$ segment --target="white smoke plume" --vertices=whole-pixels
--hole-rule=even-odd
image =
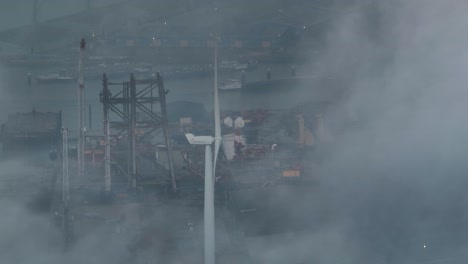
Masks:
[[[310,218],[326,213],[329,220],[313,232],[296,236],[288,242],[271,245],[268,238],[263,239],[263,250],[255,250],[261,263],[424,263],[440,259],[448,263],[460,263],[466,260],[467,241],[460,237],[460,233],[466,232],[465,192],[467,167],[465,149],[468,142],[467,79],[468,36],[465,31],[468,20],[463,10],[467,7],[466,1],[421,1],[358,1],[335,5],[332,25],[327,32],[324,47],[311,63],[311,72],[318,73],[323,79],[334,78],[346,96],[338,106],[327,112],[326,117],[332,123],[335,134],[334,142],[322,155],[319,168],[313,175],[319,179],[318,195],[313,196],[321,202],[308,205],[313,199],[305,196],[302,202]],[[334,87],[321,87],[321,82],[314,84],[322,89]]]

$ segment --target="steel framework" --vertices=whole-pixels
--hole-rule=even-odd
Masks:
[[[142,159],[150,160],[153,164],[158,165],[154,155],[148,155],[152,150],[151,141],[162,132],[167,150],[168,168],[163,168],[163,179],[160,183],[171,183],[173,191],[177,189],[173,163],[172,146],[166,108],[166,96],[168,92],[164,87],[163,79],[158,72],[155,79],[137,80],[131,73],[129,81],[114,83],[108,81],[106,74],[103,75],[103,88],[100,94],[100,100],[103,105],[104,120],[105,150],[105,191],[111,191],[111,171],[119,171],[126,175],[132,188],[136,189],[139,184],[139,164]],[[117,156],[125,158],[127,164],[118,161]],[[159,104],[159,112],[155,111]]]

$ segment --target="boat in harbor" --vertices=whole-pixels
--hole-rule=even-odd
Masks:
[[[59,83],[70,82],[78,79],[74,76],[70,74],[68,74],[64,72],[58,72],[60,73],[55,73],[38,75],[36,78],[37,82],[40,83]]]
[[[279,89],[287,89],[308,88],[313,81],[317,78],[311,75],[310,77],[303,77],[285,78],[279,79],[265,80],[249,82],[244,83],[242,87],[242,91],[259,91]]]
[[[242,90],[244,92],[253,91],[261,91],[279,89],[307,88],[311,82],[316,78],[313,77],[299,77],[295,78],[288,78],[269,80],[256,81],[244,83],[240,80],[234,79],[226,80],[219,83],[218,89],[225,92],[228,91],[238,91]]]
[[[222,91],[228,91],[239,90],[242,88],[242,84],[240,80],[228,80],[219,83],[218,89]]]
[[[219,66],[219,69],[222,71],[234,71],[247,70],[248,68],[248,64],[244,63],[240,63],[236,61],[222,61]]]

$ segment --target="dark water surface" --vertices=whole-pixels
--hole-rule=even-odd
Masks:
[[[0,66],[0,121],[5,122],[9,113],[31,111],[34,106],[37,111],[63,111],[63,125],[73,130],[77,128],[77,83],[73,81],[68,83],[52,84],[39,84],[33,79],[32,86],[28,88],[27,73],[30,72],[33,77],[48,70],[40,67],[26,68]],[[222,109],[239,110],[263,108],[272,109],[282,109],[289,108],[306,101],[316,100],[320,101],[325,100],[331,96],[317,83],[306,84],[302,89],[280,89],[256,92],[235,91],[229,92],[220,92],[220,103]],[[168,102],[181,101],[191,101],[203,104],[208,111],[212,109],[214,80],[210,77],[206,78],[182,79],[170,79],[164,82],[166,89],[170,90],[167,98]],[[92,110],[92,130],[101,129],[102,125],[102,105],[99,101],[99,93],[102,88],[101,80],[86,80],[86,112],[90,103]],[[289,65],[261,65],[253,71],[246,73],[247,81],[265,80],[267,68],[271,68],[272,79],[289,77]],[[219,80],[235,78],[239,78],[240,72],[219,77]],[[298,68],[298,76],[310,76],[313,74],[304,69]]]

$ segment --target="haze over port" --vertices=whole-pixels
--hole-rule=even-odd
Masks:
[[[185,135],[214,136],[214,49],[218,47],[218,82],[222,144],[216,165],[215,198],[216,263],[463,263],[467,259],[466,178],[467,117],[466,112],[466,29],[465,0],[401,0],[379,1],[374,0],[214,1],[109,1],[5,0],[0,3],[0,120],[2,124],[0,174],[0,261],[8,263],[204,263],[205,147],[189,144]],[[79,122],[79,77],[83,77],[82,117],[84,122]],[[81,51],[83,70],[78,71],[81,38],[87,43]],[[65,145],[62,127],[69,131]]]

